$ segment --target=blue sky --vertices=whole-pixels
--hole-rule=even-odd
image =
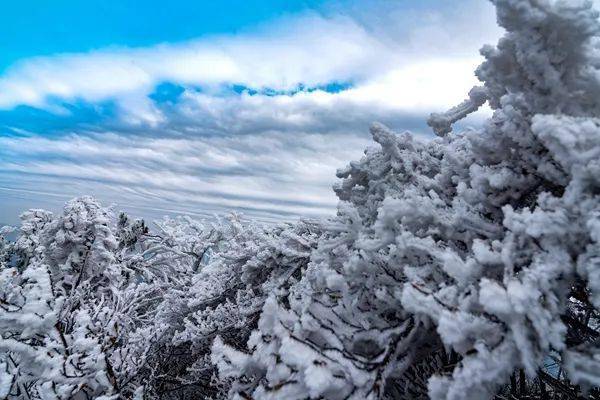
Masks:
[[[476,81],[472,71],[479,62],[478,49],[483,43],[493,43],[499,35],[489,3],[473,0],[450,2],[439,0],[409,1],[364,0],[358,1],[274,0],[218,1],[59,1],[25,0],[4,5],[0,20],[0,37],[5,38],[0,55],[0,222],[15,223],[19,212],[32,206],[59,210],[62,202],[77,195],[93,194],[105,203],[149,218],[178,213],[204,215],[235,210],[264,220],[327,215],[335,211],[336,200],[331,189],[336,169],[359,157],[366,146],[371,145],[367,127],[376,120],[398,129],[428,135],[424,120],[430,112],[445,109],[460,101]],[[481,114],[465,124],[477,124]]]
[[[271,0],[231,0],[209,1],[172,0],[167,2],[160,0],[150,0],[142,2],[135,0],[84,1],[78,0],[31,0],[5,2],[0,20],[4,37],[13,39],[3,42],[3,50],[0,54],[0,71],[23,58],[69,52],[81,52],[113,46],[127,46],[132,47],[147,46],[162,42],[184,41],[208,34],[233,33],[250,26],[264,23],[276,18],[319,6],[320,1],[302,0],[275,1]]]

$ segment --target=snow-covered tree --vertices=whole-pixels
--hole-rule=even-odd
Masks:
[[[151,351],[155,358],[150,364],[152,371],[149,375],[145,392],[146,396],[164,398],[223,397],[227,395],[230,383],[226,380],[220,381],[214,376],[215,369],[210,357],[212,343],[217,335],[226,338],[229,344],[241,349],[245,348],[247,338],[256,325],[267,295],[271,293],[286,296],[288,287],[300,277],[317,242],[320,232],[319,225],[308,221],[267,227],[241,221],[238,216],[233,215],[227,219],[203,224],[188,218],[162,221],[159,231],[172,233],[165,236],[171,238],[170,247],[174,245],[178,253],[193,254],[192,259],[193,270],[185,284],[172,288],[161,305],[156,318],[160,327],[152,330],[163,332]]]
[[[272,292],[286,297],[288,287],[299,279],[320,234],[319,225],[308,221],[267,227],[242,221],[236,214],[225,220],[196,221],[186,217],[160,220],[152,230],[142,221],[120,214],[118,218],[92,198],[84,197],[67,202],[61,216],[36,209],[23,213],[20,234],[15,242],[5,241],[2,229],[0,304],[1,396],[18,399],[125,398],[219,398],[227,395],[230,382],[216,379],[210,357],[212,341],[219,334],[239,348],[244,348],[249,334],[255,327],[266,298]]]
[[[106,344],[111,338],[92,313],[102,312],[100,300],[113,289],[111,281],[116,273],[113,269],[112,251],[114,242],[102,209],[90,197],[68,202],[61,217],[53,218],[51,214],[37,210],[23,214],[22,234],[14,246],[19,259],[16,266],[6,266],[1,270],[0,311],[0,359],[5,375],[2,388],[3,396],[18,398],[35,398],[64,399],[111,396],[116,390],[115,378],[106,353]]]
[[[141,221],[130,222],[124,215],[116,225],[111,212],[89,196],[67,202],[61,215],[55,216],[40,209],[23,213],[20,235],[10,249],[11,263],[4,262],[0,269],[0,364],[4,373],[1,383],[1,395],[17,399],[119,398],[133,395],[140,387],[136,379],[144,367],[152,336],[149,332],[155,323],[154,316],[164,295],[178,280],[178,273],[187,275],[191,270],[184,271],[173,254],[169,269],[156,269],[156,265],[164,261],[163,250],[155,245],[157,238],[147,238],[149,243],[143,243],[147,230]]]

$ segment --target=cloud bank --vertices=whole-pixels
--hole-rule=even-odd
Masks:
[[[291,16],[270,24],[233,35],[203,38],[179,44],[161,44],[148,48],[110,48],[83,54],[67,54],[24,60],[0,75],[0,162],[0,191],[9,202],[33,203],[36,198],[52,202],[88,192],[123,206],[137,207],[143,215],[171,212],[206,213],[236,209],[264,219],[302,215],[314,216],[332,213],[335,202],[331,187],[336,169],[358,157],[369,141],[365,130],[375,119],[399,129],[426,132],[422,119],[430,112],[446,108],[462,100],[476,80],[472,72],[480,60],[473,56],[482,42],[492,42],[499,34],[490,8],[467,1],[451,9],[443,8],[439,11],[390,8],[388,3],[372,3],[368,9],[349,7],[342,13],[337,9]],[[41,128],[19,114],[33,110],[64,123]]]

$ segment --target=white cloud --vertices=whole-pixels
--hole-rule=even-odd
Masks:
[[[25,60],[0,76],[0,110],[24,104],[67,115],[70,111],[59,104],[81,102],[92,105],[108,100],[116,102],[120,111],[118,121],[101,121],[54,132],[51,139],[43,132],[0,137],[0,196],[5,214],[0,210],[0,222],[6,222],[16,207],[37,206],[44,201],[57,206],[64,199],[88,193],[151,218],[163,213],[184,212],[189,214],[242,210],[255,217],[267,219],[299,215],[318,216],[332,213],[337,202],[331,189],[336,169],[359,157],[370,141],[367,131],[369,123],[378,120],[398,129],[424,130],[426,113],[445,109],[462,100],[476,80],[472,71],[479,62],[476,51],[484,42],[493,42],[499,33],[490,6],[475,0],[466,0],[442,11],[400,11],[386,2],[358,1],[359,9],[340,14],[337,10],[288,18],[251,32],[137,49],[106,49],[83,54],[69,54]],[[318,90],[276,95],[224,94],[220,87],[231,83],[259,89],[288,90],[300,84],[313,87],[334,82],[353,82],[350,88],[334,93]],[[186,87],[177,102],[155,103],[149,96],[162,81]]]
[[[97,102],[108,99],[117,100],[130,122],[145,122],[155,126],[165,120],[147,97],[160,82],[166,81],[208,88],[224,84],[237,84],[259,89],[289,90],[301,84],[313,87],[336,81],[353,81],[357,87],[355,99],[365,102],[361,96],[378,99],[377,103],[384,106],[410,108],[438,106],[445,100],[462,95],[473,80],[471,68],[477,63],[476,52],[482,41],[494,38],[498,33],[489,7],[475,6],[471,0],[462,3],[444,15],[430,11],[414,12],[375,8],[359,16],[307,14],[288,18],[254,31],[234,35],[213,37],[177,44],[163,44],[148,48],[100,50],[82,54],[68,54],[25,60],[15,65],[0,77],[0,109],[8,109],[21,104],[44,108],[52,108],[52,100]],[[471,12],[466,18],[457,14],[462,10]]]
[[[279,26],[267,33],[257,33],[244,36],[215,37],[176,45],[164,45],[143,49],[102,50],[84,54],[72,54],[27,60],[15,66],[0,79],[0,108],[10,108],[22,103],[44,108],[48,98],[56,97],[67,100],[82,99],[92,102],[107,99],[125,99],[131,105],[133,96],[143,97],[149,94],[158,83],[164,81],[207,86],[223,84],[239,84],[254,88],[291,89],[302,83],[313,86],[336,80],[360,79],[378,71],[377,63],[370,62],[386,53],[385,47],[349,18],[324,19],[316,16],[306,16],[294,21],[286,30]]]

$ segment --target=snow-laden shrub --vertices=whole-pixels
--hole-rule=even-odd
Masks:
[[[55,218],[49,213],[37,209],[24,213],[21,236],[13,247],[18,259],[12,266],[5,264],[0,271],[0,363],[3,376],[0,390],[3,397],[60,399],[110,396],[115,393],[115,378],[108,356],[114,331],[123,322],[114,317],[118,310],[109,310],[105,307],[112,297],[122,295],[117,292],[119,278],[115,269],[113,251],[116,247],[116,242],[108,226],[107,216],[97,203],[88,197],[67,203],[63,215]]]
[[[475,72],[484,85],[471,90],[468,100],[444,114],[433,114],[429,122],[441,138],[429,142],[406,133],[398,135],[378,124],[370,130],[380,148],[367,150],[364,158],[337,173],[342,180],[335,190],[340,200],[338,216],[328,227],[301,281],[293,286],[286,301],[270,297],[244,352],[227,346],[223,340],[216,340],[212,354],[222,376],[235,380],[230,395],[235,398],[284,399],[326,398],[337,399],[415,398],[426,394],[437,399],[488,399],[508,382],[516,369],[533,378],[550,353],[559,353],[569,378],[585,388],[600,385],[599,332],[589,327],[600,308],[600,59],[598,55],[598,15],[587,1],[495,0],[499,22],[507,31],[496,47],[486,46],[481,51],[486,60]],[[487,101],[494,114],[481,129],[451,134],[451,125]],[[432,374],[425,390],[415,386],[415,371]],[[587,305],[586,320],[574,311],[576,302]],[[590,330],[587,340],[573,340],[575,333]]]
[[[320,234],[319,225],[302,221],[295,224],[287,224],[267,227],[242,222],[235,215],[228,220],[213,224],[210,229],[202,228],[196,232],[205,232],[207,239],[203,242],[210,244],[202,252],[201,262],[186,284],[169,293],[159,310],[158,319],[165,322],[165,332],[154,353],[157,358],[151,384],[144,392],[151,396],[166,398],[192,398],[225,397],[230,389],[228,380],[219,381],[215,375],[215,368],[210,359],[211,346],[216,336],[225,337],[229,344],[243,350],[249,335],[255,327],[268,294],[286,297],[288,287],[299,279]]]
[[[237,216],[211,222],[199,222],[189,218],[165,219],[150,230],[142,220],[132,220],[124,213],[117,218],[91,197],[83,197],[66,203],[62,216],[36,209],[23,213],[19,236],[15,242],[5,241],[6,228],[0,234],[0,398],[29,399],[205,398],[226,396],[230,384],[216,380],[210,358],[212,341],[217,334],[228,338],[229,342],[243,348],[269,293],[286,296],[288,287],[299,279],[319,236],[318,224],[307,222],[266,227],[241,221]]]

